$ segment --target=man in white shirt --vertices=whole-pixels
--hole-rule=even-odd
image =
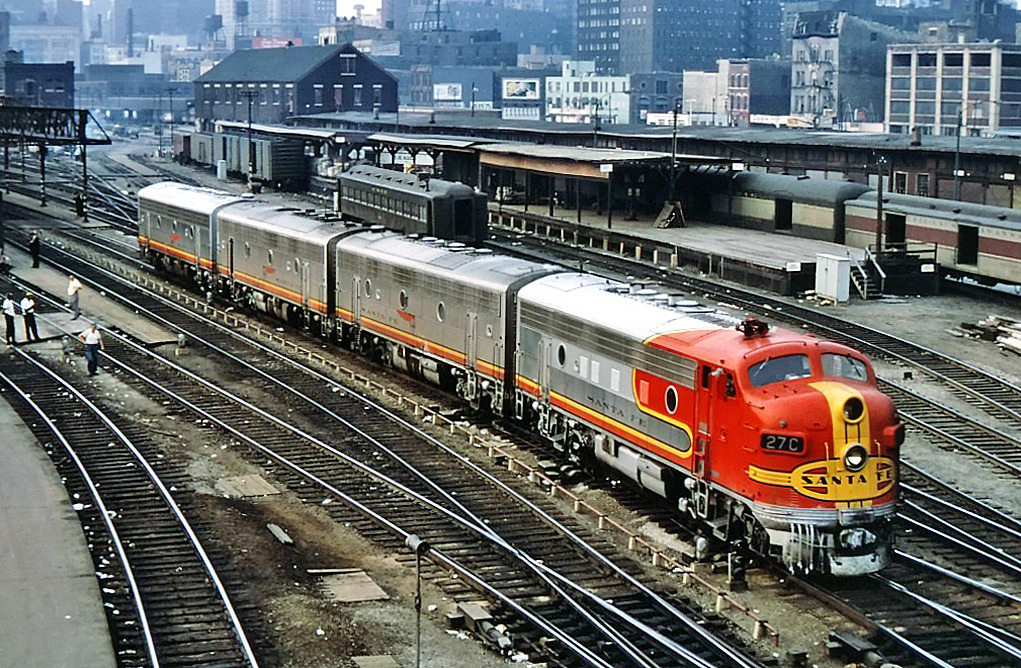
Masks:
[[[83,287],[81,282],[72,274],[69,279],[69,283],[67,288],[68,302],[73,314],[72,320],[76,319],[80,316],[79,299],[79,294]]]
[[[38,333],[35,318],[35,301],[31,293],[26,293],[20,304],[25,325],[26,342],[31,342],[34,337],[37,342],[41,340]]]
[[[14,301],[9,295],[5,295],[2,304],[2,309],[5,317],[6,333],[6,343],[9,345],[16,345],[15,332],[15,324],[16,306]]]
[[[79,338],[85,345],[85,352],[88,368],[88,373],[91,377],[96,375],[98,366],[98,356],[100,350],[105,350],[105,346],[100,332],[97,323],[92,323],[89,329],[79,334]]]

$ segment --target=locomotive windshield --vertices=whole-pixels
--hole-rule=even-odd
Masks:
[[[851,356],[832,353],[824,353],[821,358],[823,371],[826,376],[844,378],[852,380],[864,381],[868,381],[867,369],[864,362]]]
[[[755,387],[761,387],[773,383],[812,376],[808,355],[794,354],[765,360],[749,367],[749,377],[751,384]]]

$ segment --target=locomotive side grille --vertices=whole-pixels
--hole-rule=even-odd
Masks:
[[[616,331],[560,313],[554,313],[527,303],[521,305],[521,321],[523,325],[537,331],[547,332],[554,337],[577,345],[609,358],[620,360],[636,368],[653,370],[683,387],[690,389],[695,388],[696,361],[650,347],[627,337]]]

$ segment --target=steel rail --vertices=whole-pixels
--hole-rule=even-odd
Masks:
[[[918,566],[935,572],[943,576],[970,587],[981,591],[997,598],[1021,604],[1021,597],[982,583],[916,556],[905,552],[899,549],[895,549],[893,554]]]
[[[131,589],[131,594],[144,638],[149,659],[153,668],[159,668],[160,664],[156,650],[155,642],[131,563],[112,518],[113,514],[106,506],[97,486],[89,474],[87,469],[75,450],[59,427],[54,423],[42,408],[9,377],[0,372],[0,379],[16,392],[47,426],[50,431],[59,441],[77,469],[88,488],[93,502],[98,509]],[[23,351],[14,350],[21,358],[30,359]],[[65,384],[65,387],[80,397],[74,388]]]
[[[880,575],[873,574],[869,577],[910,598],[940,615],[958,623],[986,642],[1021,661],[1021,646],[1012,644],[985,628],[985,624],[967,615],[949,608],[944,605],[911,591],[904,586]]]
[[[134,444],[104,412],[76,388],[58,376],[46,366],[19,350],[18,354],[55,380],[93,412],[133,455],[180,524],[201,561],[221,600],[227,613],[250,666],[258,668],[258,663],[236,611],[214,565],[205,550],[200,539],[171,493],[155,470]]]

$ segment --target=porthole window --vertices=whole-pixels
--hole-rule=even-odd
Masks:
[[[371,298],[372,294],[371,279],[365,279],[364,284],[364,295]]]
[[[300,273],[301,266],[301,262],[299,257],[295,257],[294,262],[294,271]]]
[[[156,225],[157,229],[161,229],[162,223],[162,219],[160,215],[156,215]]]
[[[443,302],[439,302],[437,305],[437,318],[439,322],[444,322],[445,318],[445,306]]]
[[[406,290],[401,290],[399,294],[399,302],[401,309],[407,309],[409,300]]]
[[[665,396],[665,403],[668,413],[673,414],[677,411],[678,405],[678,396],[676,388],[672,385],[667,388]]]
[[[273,251],[274,250],[270,249],[267,252],[267,264],[270,266],[274,265],[273,264]]]
[[[557,355],[557,359],[559,366],[563,367],[566,362],[566,348],[562,343],[558,348]]]
[[[244,253],[246,258],[250,258],[251,256],[251,249],[250,244],[246,242],[245,245],[244,249]]]
[[[177,230],[178,224],[176,220],[173,220],[172,223],[172,231],[177,234]]]

